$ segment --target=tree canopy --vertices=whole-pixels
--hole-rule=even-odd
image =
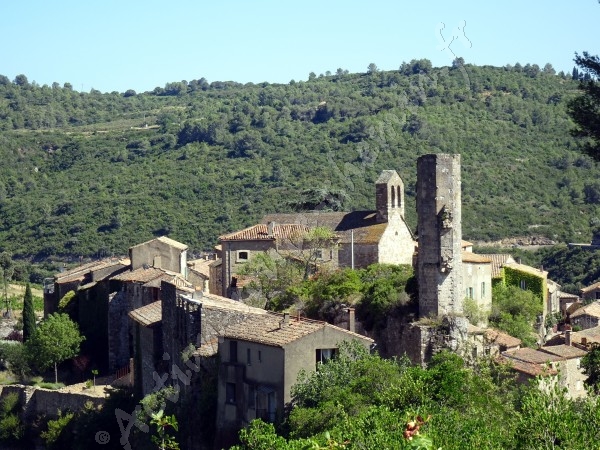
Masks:
[[[78,325],[69,318],[67,314],[61,313],[51,314],[39,324],[30,340],[26,344],[27,352],[31,356],[33,365],[42,371],[54,366],[55,370],[55,382],[57,382],[57,364],[75,356],[79,353],[80,344],[85,338],[80,334]]]
[[[568,105],[568,109],[569,113],[578,126],[573,131],[574,136],[589,138],[584,145],[585,151],[600,162],[600,85],[598,85],[598,80],[600,76],[600,58],[596,55],[591,55],[584,51],[582,55],[576,54],[575,61],[580,70],[577,75],[580,79],[578,88],[582,91],[582,95],[572,99]]]

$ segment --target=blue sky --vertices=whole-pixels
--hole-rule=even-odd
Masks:
[[[115,0],[32,0],[25,2],[4,0],[0,5],[0,74],[11,78],[21,73],[41,85],[70,82],[76,90],[88,91],[93,88],[104,92],[134,90],[141,92],[176,81],[206,78],[209,82],[220,81],[287,83],[291,80],[307,80],[309,72],[322,73],[340,68],[355,72],[365,72],[368,65],[373,62],[382,70],[396,70],[404,60],[427,58],[436,66],[450,65],[455,55],[463,57],[467,63],[501,66],[518,62],[543,65],[549,62],[558,70],[572,70],[574,52],[600,54],[600,5],[597,0],[580,0],[573,2],[545,0],[487,2],[442,0],[419,2],[415,0],[326,1],[306,0],[302,2],[259,0],[209,2],[200,0],[161,1]]]

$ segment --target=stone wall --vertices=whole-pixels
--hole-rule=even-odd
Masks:
[[[50,418],[54,418],[58,417],[58,411],[78,411],[82,410],[87,402],[91,402],[95,407],[104,404],[106,398],[78,393],[62,392],[58,390],[49,390],[30,386],[14,385],[9,386],[0,386],[0,400],[10,393],[18,393],[23,409],[23,417],[27,419],[35,419],[38,415],[43,415]]]
[[[417,202],[419,241],[417,272],[419,283],[419,313],[421,317],[429,316],[434,317],[450,314],[462,314],[464,294],[462,286],[462,275],[461,248],[462,241],[461,222],[461,190],[460,155],[435,154],[421,156],[417,162]]]

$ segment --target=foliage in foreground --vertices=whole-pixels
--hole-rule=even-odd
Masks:
[[[503,449],[551,448],[558,449],[585,449],[592,442],[597,442],[600,423],[600,405],[596,398],[581,400],[570,400],[558,389],[542,392],[535,387],[518,385],[508,369],[491,361],[483,361],[474,368],[467,367],[458,355],[445,352],[436,355],[427,369],[412,366],[403,360],[386,360],[351,345],[343,345],[338,358],[322,364],[316,372],[302,374],[293,390],[293,405],[283,424],[277,428],[257,420],[240,433],[241,444],[236,449],[241,450],[342,448],[348,449],[383,448],[395,449],[422,448],[464,449],[468,448]],[[417,439],[408,440],[406,432],[415,422],[422,425]],[[427,421],[417,422],[417,417],[430,417]]]

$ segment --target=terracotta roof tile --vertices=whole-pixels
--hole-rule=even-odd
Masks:
[[[156,324],[162,320],[162,312],[161,301],[156,301],[145,306],[133,310],[128,314],[130,318],[137,322],[146,327]]]
[[[498,330],[491,328],[489,328],[484,331],[485,338],[489,341],[505,347],[510,348],[519,346],[523,342],[519,339]]]
[[[597,342],[595,343],[600,343],[600,326],[597,327],[595,327],[576,332],[572,332],[571,336],[572,342],[577,343],[581,343],[584,337],[588,343]]]
[[[567,359],[577,358],[585,356],[587,353],[586,351],[576,347],[564,345],[555,345],[551,346],[545,346],[540,348],[541,351],[549,353]]]
[[[544,278],[545,276],[546,278],[548,273],[547,271],[543,271],[530,266],[524,264],[514,263],[507,263],[503,266],[509,268],[527,273],[533,275]]]
[[[353,238],[355,243],[362,244],[374,244],[378,243],[387,227],[387,222],[377,222],[377,211],[330,212],[312,211],[313,212],[297,213],[269,214],[262,218],[261,223],[266,224],[270,222],[279,223],[296,224],[305,226],[312,228],[319,226],[326,227],[332,229],[339,238],[339,242],[343,244],[349,244],[352,240],[352,231],[354,235]]]
[[[516,360],[511,358],[504,357],[499,360],[509,365],[512,369],[518,372],[524,373],[531,376],[545,376],[556,375],[558,372],[554,369],[549,368],[543,365]]]
[[[579,317],[585,315],[592,316],[590,317],[600,318],[600,304],[599,300],[589,304],[581,307],[576,310],[570,314],[570,317],[573,318]]]
[[[324,322],[310,320],[302,318],[290,317],[288,325],[283,325],[283,315],[271,313],[263,316],[255,316],[251,317],[239,324],[230,326],[224,330],[223,336],[227,338],[259,343],[266,345],[278,347],[282,347],[308,335],[328,327],[332,327],[344,333],[348,334],[348,338],[357,338],[374,342],[370,338],[339,328]]]
[[[515,262],[510,254],[486,254],[487,257],[491,259],[492,263],[492,278],[496,278],[500,277],[502,267],[507,263]]]
[[[166,274],[167,272],[163,270],[158,268],[152,267],[146,268],[142,267],[135,270],[123,272],[113,277],[112,279],[118,281],[147,283]],[[170,274],[175,275],[174,272]]]
[[[482,255],[471,252],[463,251],[461,253],[462,257],[462,261],[468,263],[482,263],[491,264],[491,259],[486,255]]]
[[[273,233],[269,235],[268,224],[258,224],[236,232],[223,235],[219,237],[219,240],[224,241],[272,240],[276,239],[283,240],[287,240],[296,238],[309,231],[309,228],[305,226],[297,224],[275,224],[273,227]]]
[[[585,287],[581,289],[581,293],[586,293],[600,288],[600,281],[597,282],[589,286]]]
[[[130,264],[130,260],[127,258],[111,258],[91,262],[75,267],[67,271],[56,274],[55,279],[57,283],[64,283],[83,279],[88,273],[106,268],[111,266],[118,265],[126,266]]]
[[[507,351],[502,353],[503,356],[513,359],[525,362],[536,364],[543,364],[549,362],[562,360],[562,357],[545,352],[529,348],[519,348],[521,349]]]

